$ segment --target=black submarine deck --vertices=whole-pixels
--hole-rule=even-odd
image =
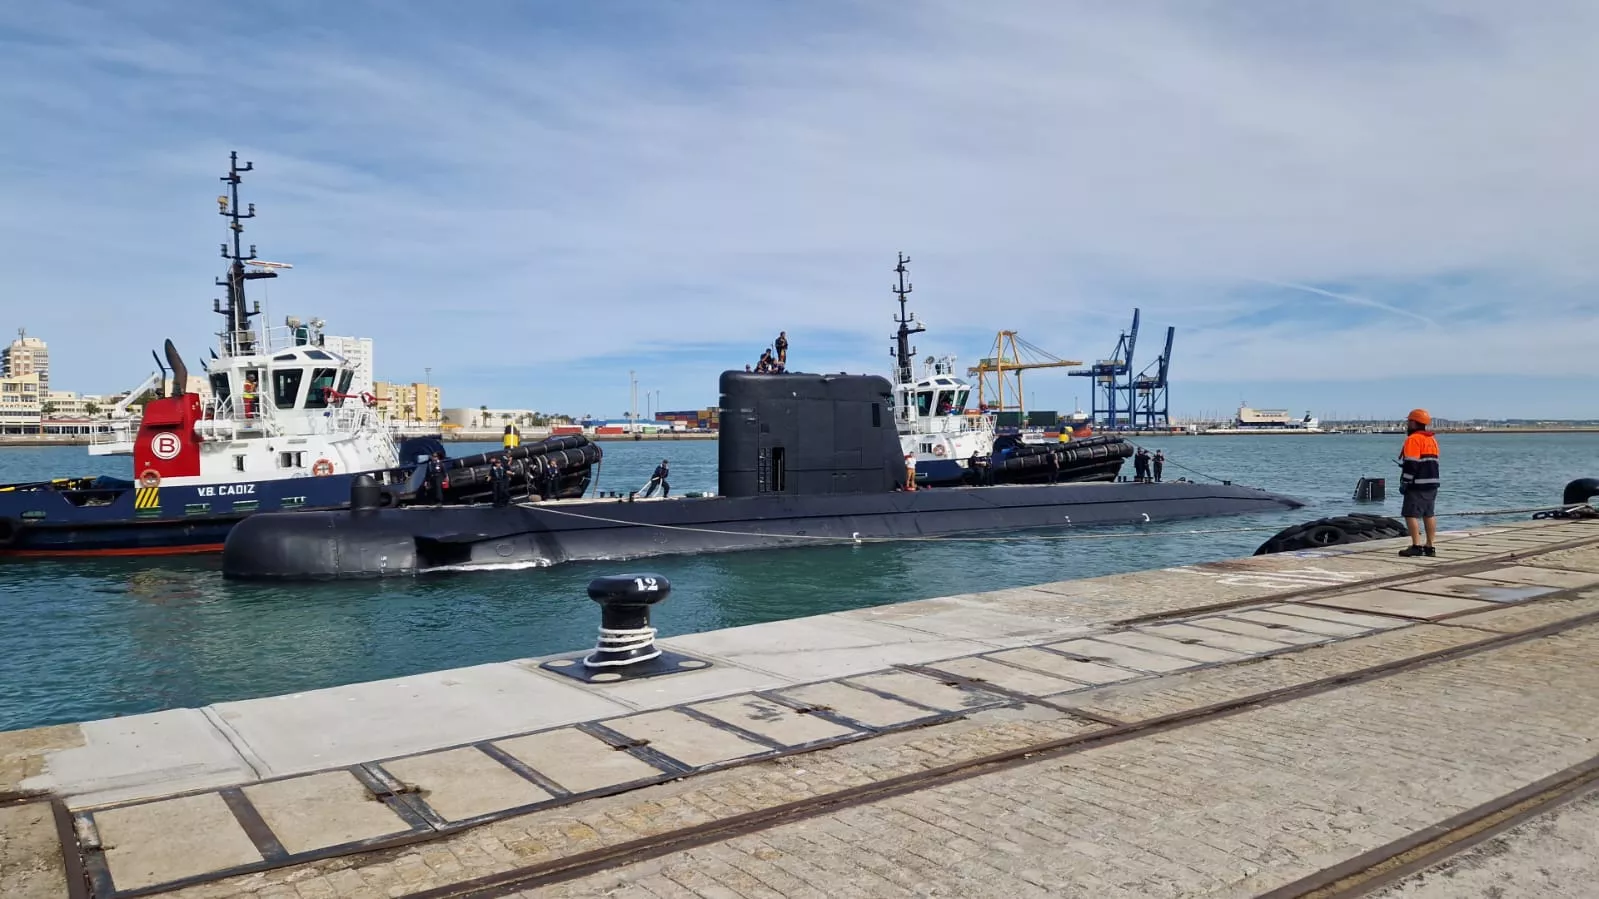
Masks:
[[[867,540],[978,534],[1001,536],[1020,530],[1164,521],[1291,509],[1304,505],[1298,500],[1234,484],[1093,482],[906,489],[907,472],[894,419],[890,384],[880,376],[723,373],[718,496],[650,501],[606,499],[561,500],[504,506],[415,506],[253,515],[231,531],[223,552],[224,576],[249,579],[312,579],[377,577],[498,564],[550,564]]]

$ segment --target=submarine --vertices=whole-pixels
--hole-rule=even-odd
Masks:
[[[518,564],[544,566],[573,562],[846,543],[852,540],[1010,534],[1020,530],[1152,522],[1288,510],[1304,506],[1298,499],[1228,482],[1125,483],[1099,464],[1090,481],[919,486],[896,429],[893,387],[882,375],[728,372],[721,374],[718,495],[663,498],[558,498],[507,505],[417,505],[410,497],[390,498],[374,479],[356,479],[348,510],[255,514],[238,523],[225,539],[222,572],[229,579],[294,581],[394,577]]]

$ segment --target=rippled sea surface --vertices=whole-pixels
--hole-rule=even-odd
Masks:
[[[0,562],[0,730],[248,698],[566,651],[592,646],[599,617],[584,588],[597,575],[644,570],[669,577],[674,591],[653,617],[665,636],[895,602],[1248,555],[1278,527],[1359,508],[1349,498],[1361,475],[1389,478],[1388,502],[1361,510],[1398,514],[1398,436],[1312,436],[1183,437],[1145,442],[1173,459],[1167,478],[1202,473],[1297,496],[1311,506],[1292,512],[991,540],[831,546],[445,575],[367,583],[260,586],[223,581],[217,557]],[[1599,475],[1599,434],[1472,435],[1443,435],[1444,479],[1440,513],[1551,505],[1569,479]],[[662,456],[671,457],[673,493],[716,488],[716,445],[713,441],[606,442],[601,487],[628,490],[642,485]],[[0,448],[0,482],[94,473],[130,476],[125,460],[89,459],[82,448]],[[1451,516],[1444,527],[1457,528],[1505,519]],[[1259,527],[1260,532],[1185,534],[1184,530]],[[456,455],[484,448],[456,444]]]

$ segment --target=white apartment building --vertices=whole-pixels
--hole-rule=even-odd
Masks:
[[[35,372],[14,376],[0,377],[0,433],[20,433],[38,430],[41,420],[43,393],[40,388],[39,375]]]
[[[0,350],[0,376],[9,379],[32,374],[37,375],[37,386],[39,391],[49,391],[49,357],[47,345],[42,339],[27,336],[25,329],[19,328],[17,338],[8,346]]]
[[[324,336],[322,344],[324,348],[337,353],[356,366],[356,374],[349,391],[351,393],[375,393],[374,343],[372,338]]]

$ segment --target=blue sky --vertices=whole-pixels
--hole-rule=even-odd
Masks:
[[[976,361],[1004,327],[1062,358],[1090,360],[1109,353],[1136,305],[1144,311],[1139,367],[1175,324],[1173,411],[1224,413],[1239,404],[1394,417],[1419,404],[1447,416],[1599,417],[1592,348],[1599,331],[1599,124],[1582,110],[1599,109],[1599,6],[1574,0],[1511,4],[1478,0],[1078,3],[1059,0],[766,3],[657,2],[377,4],[155,2],[0,6],[0,196],[0,323],[49,340],[57,385],[96,393],[134,386],[149,370],[149,350],[170,335],[192,359],[210,346],[223,223],[214,210],[230,149],[257,163],[244,197],[259,208],[245,238],[296,269],[261,293],[271,317],[321,315],[332,332],[375,337],[380,379],[421,379],[429,366],[448,406],[489,404],[615,416],[627,406],[630,368],[667,409],[714,405],[717,373],[753,360],[780,328],[788,330],[797,369],[887,372],[895,252],[911,255],[914,307],[930,326],[917,348]],[[1038,371],[1027,377],[1030,406],[1087,406],[1082,380]]]

